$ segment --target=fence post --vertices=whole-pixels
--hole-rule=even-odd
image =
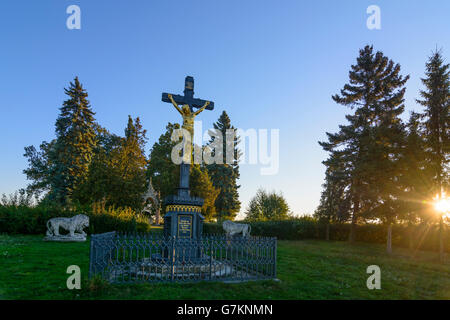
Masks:
[[[171,240],[171,275],[171,279],[172,283],[174,281],[175,257],[176,253],[175,250],[175,236],[173,236]]]
[[[213,258],[212,259],[213,251],[213,241],[210,239],[209,243],[210,241],[210,280],[212,280],[212,264],[213,260],[212,262]]]
[[[277,276],[277,238],[275,238],[274,241],[274,262],[273,260],[274,266],[274,278],[278,277]]]
[[[89,260],[89,273],[88,278],[91,279],[93,275],[93,262],[94,264],[93,257],[93,250],[94,252],[93,242],[95,238],[94,237],[96,236],[91,235],[90,240]]]

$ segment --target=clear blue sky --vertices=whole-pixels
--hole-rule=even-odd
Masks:
[[[414,100],[418,95],[427,58],[436,47],[443,49],[448,62],[450,50],[450,1],[362,0],[331,1],[219,0],[168,1],[44,0],[39,1],[5,0],[0,3],[0,32],[1,38],[0,63],[0,137],[0,193],[11,193],[27,184],[23,171],[27,164],[23,154],[23,147],[54,138],[54,124],[59,107],[65,98],[63,89],[77,74],[85,87],[99,123],[118,135],[123,133],[128,115],[139,116],[149,134],[148,149],[164,130],[166,123],[178,121],[179,116],[170,106],[160,101],[162,91],[181,93],[185,75],[193,75],[196,81],[195,96],[215,100],[215,111],[202,113],[203,127],[210,127],[224,109],[228,112],[234,125],[244,129],[280,129],[280,170],[276,176],[260,176],[259,166],[241,165],[240,196],[244,208],[259,186],[283,192],[295,214],[312,213],[318,204],[324,173],[323,160],[327,157],[316,142],[325,138],[325,131],[335,132],[348,110],[331,102],[331,95],[338,92],[347,81],[349,68],[364,45],[372,44],[402,66],[402,73],[411,75],[406,95],[407,111],[418,108]],[[66,25],[66,8],[73,3],[81,7],[81,30],[67,30]],[[366,26],[366,8],[373,3],[381,8],[381,30],[368,30]]]

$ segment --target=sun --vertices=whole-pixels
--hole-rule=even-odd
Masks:
[[[434,205],[434,208],[438,211],[442,213],[446,213],[450,212],[450,202],[449,198],[445,198],[441,200],[437,200]]]

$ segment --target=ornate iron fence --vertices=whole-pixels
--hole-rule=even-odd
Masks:
[[[277,242],[276,238],[259,237],[231,238],[222,235],[212,236],[205,236],[199,239],[179,239],[150,234],[119,234],[115,232],[110,232],[91,236],[89,277],[99,276],[111,282],[117,283],[136,282],[182,282],[205,281],[244,281],[276,278],[276,256]]]

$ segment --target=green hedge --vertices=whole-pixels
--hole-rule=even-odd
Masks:
[[[280,221],[247,222],[251,227],[251,234],[255,236],[261,236],[276,237],[281,240],[325,239],[326,233],[326,225],[320,223],[312,217],[302,217],[296,219]],[[410,227],[403,225],[394,225],[392,229],[392,246],[407,247],[411,246],[423,250],[437,251],[439,246],[438,231],[438,226],[421,225]],[[376,243],[385,243],[387,235],[387,226],[378,224],[365,224],[363,225],[357,225],[355,235],[356,241]],[[330,240],[339,241],[344,241],[348,240],[350,229],[350,224],[330,224]],[[213,223],[204,223],[204,233],[209,234],[223,234],[224,232],[221,224]],[[446,252],[450,252],[450,230],[447,228],[444,235],[444,240]]]
[[[121,208],[117,209],[111,208],[107,209],[103,209],[99,212],[93,212],[96,210],[84,209],[67,210],[54,207],[40,207],[12,206],[0,206],[0,233],[21,234],[46,234],[46,224],[49,219],[56,217],[71,217],[81,213],[89,216],[90,222],[89,228],[86,230],[89,234],[113,231],[132,232],[146,232],[150,231],[150,225],[145,217],[136,213],[132,210],[128,208]]]
[[[102,207],[86,208],[78,208],[69,210],[53,207],[0,206],[0,233],[21,234],[46,234],[46,222],[50,219],[56,217],[69,217],[82,213],[90,217],[90,224],[87,231],[89,234],[113,231],[132,232],[149,232],[151,228],[147,218],[128,208],[110,208],[106,209]],[[325,239],[326,226],[311,217],[301,217],[296,219],[280,221],[250,222],[252,235],[274,237],[283,240]],[[438,231],[437,226],[421,225],[409,228],[403,225],[394,225],[392,235],[393,246],[409,247],[411,238],[413,247],[425,250],[438,250]],[[387,231],[384,225],[367,224],[356,226],[356,241],[376,243],[385,243]],[[348,239],[350,228],[350,224],[331,224],[330,229],[330,240],[343,241]],[[205,223],[203,230],[205,234],[220,234],[224,232],[221,224]],[[446,251],[450,252],[450,232],[448,227],[445,232],[445,243]]]

